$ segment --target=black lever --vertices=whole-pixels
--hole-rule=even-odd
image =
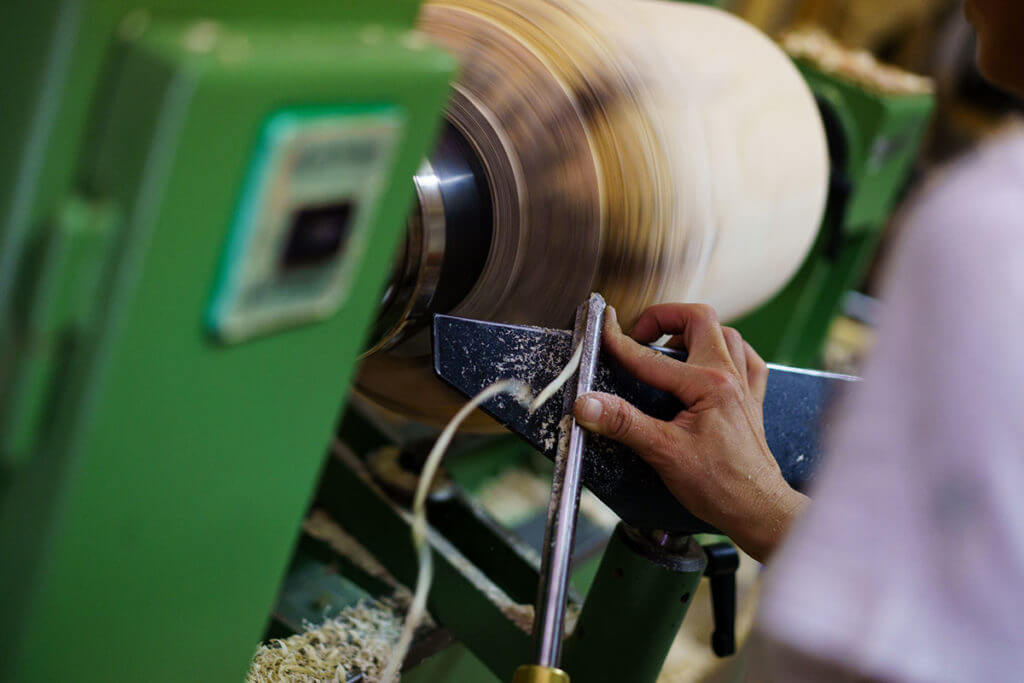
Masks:
[[[725,657],[735,653],[736,573],[739,566],[739,555],[737,549],[728,541],[702,546],[707,558],[707,565],[704,573],[710,580],[711,597],[714,620],[714,630],[712,636],[712,648],[717,657]]]

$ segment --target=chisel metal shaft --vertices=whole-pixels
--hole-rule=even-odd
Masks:
[[[575,386],[570,383],[565,393],[565,414],[569,416],[567,448],[560,448],[556,460],[543,549],[538,598],[534,625],[535,661],[540,666],[557,668],[560,662],[570,563],[576,527],[581,487],[581,472],[586,433],[572,416],[575,398],[592,390],[601,344],[601,332],[606,304],[602,297],[595,293],[577,311],[573,345],[582,344],[581,359]]]

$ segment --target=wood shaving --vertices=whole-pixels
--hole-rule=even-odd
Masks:
[[[508,394],[532,412],[543,405],[575,374],[581,359],[581,345],[578,345],[565,367],[536,397],[532,397],[529,386],[515,379],[506,379],[495,382],[482,390],[461,408],[443,429],[424,463],[413,501],[412,540],[418,555],[419,569],[414,594],[399,639],[381,679],[387,683],[398,679],[398,672],[412,639],[412,635],[424,614],[427,597],[432,580],[433,568],[431,550],[427,541],[426,498],[441,461],[460,424],[485,402],[501,394]],[[568,434],[568,427],[563,425],[562,434]],[[569,418],[567,414],[562,421],[567,424]],[[552,497],[556,495],[553,488]]]
[[[412,639],[413,634],[425,612],[426,602],[433,575],[433,566],[431,549],[427,539],[426,498],[443,456],[462,421],[483,403],[502,393],[512,394],[524,407],[528,406],[531,397],[528,387],[515,380],[503,380],[488,386],[462,407],[442,431],[425,461],[413,501],[412,538],[418,557],[419,569],[413,598],[397,644],[392,652],[382,677],[385,682],[397,681],[398,673]]]
[[[542,406],[561,389],[561,388],[577,371],[580,365],[582,356],[582,343],[578,343],[568,362],[556,378],[549,383],[536,397],[530,404],[529,411],[533,413]]]
[[[510,393],[523,405],[535,409],[551,398],[575,372],[579,365],[582,349],[578,346],[564,369],[533,401],[527,386],[515,380],[499,381],[487,387],[465,405],[442,431],[423,466],[413,503],[412,533],[420,564],[415,592],[412,597],[362,545],[321,511],[315,510],[304,524],[304,531],[323,541],[369,574],[385,580],[401,592],[398,603],[409,608],[404,623],[390,609],[396,603],[362,603],[344,610],[336,617],[286,639],[277,639],[260,647],[253,661],[248,678],[249,683],[276,681],[344,681],[349,667],[360,671],[370,680],[395,681],[416,628],[426,616],[425,605],[432,578],[432,559],[430,546],[427,541],[426,498],[443,456],[460,423],[481,404],[501,393]],[[502,601],[501,610],[521,631],[531,632],[534,607]]]
[[[318,625],[306,622],[304,632],[282,639],[274,639],[260,646],[253,659],[247,678],[247,683],[346,681],[346,676],[360,671],[367,682],[378,681],[401,632],[402,620],[395,610],[406,610],[413,599],[411,591],[399,582],[369,551],[322,510],[316,509],[303,524],[303,531],[310,536],[327,544],[333,551],[346,558],[364,572],[392,586],[392,595],[379,601],[364,601],[344,609],[336,616]],[[435,622],[426,614],[423,622],[433,626]]]
[[[275,639],[258,647],[247,676],[247,683],[319,683],[329,681],[343,683],[349,674],[363,672],[366,681],[378,681],[380,673],[386,664],[401,630],[401,619],[388,602],[368,601],[344,609],[336,616],[317,626],[309,624],[307,630],[284,639]]]

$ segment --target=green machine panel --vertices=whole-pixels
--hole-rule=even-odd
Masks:
[[[45,140],[38,157],[43,173],[4,200],[6,267],[21,266],[5,296],[4,369],[0,535],[5,654],[0,669],[2,680],[87,680],[210,681],[241,680],[268,618],[411,200],[410,179],[436,132],[455,62],[411,31],[414,2],[310,10],[307,6],[267,9],[272,3],[218,3],[216,21],[177,4],[166,12],[120,13],[116,39],[104,32],[121,3],[81,2],[63,4],[53,16],[64,51],[87,60],[104,52],[106,65],[80,84],[96,96],[55,102],[54,118],[73,120],[82,137]],[[26,99],[48,88],[22,69]],[[55,4],[20,8],[28,27]],[[5,178],[25,172],[23,154],[4,166]],[[92,64],[67,58],[64,76]],[[233,19],[242,12],[263,21]]]
[[[364,106],[323,110],[288,110],[276,113],[267,121],[236,213],[208,317],[209,329],[223,342],[236,342],[264,333],[333,316],[351,287],[351,280],[371,243],[372,210],[388,179],[393,153],[403,123],[400,109],[388,106]]]

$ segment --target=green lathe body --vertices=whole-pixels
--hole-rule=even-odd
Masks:
[[[3,105],[0,109],[0,302],[4,345],[0,440],[0,582],[5,650],[0,679],[29,681],[240,681],[271,610],[411,201],[410,178],[435,137],[455,63],[411,32],[419,3],[412,1],[366,2],[165,0],[147,3],[144,11],[126,0],[17,1],[6,6],[1,39]],[[225,343],[215,329],[217,294],[227,280],[248,278],[251,287],[234,298],[248,313],[251,330]],[[261,262],[258,241],[275,239],[293,228],[288,263]],[[246,206],[246,188],[273,188],[276,206]],[[349,174],[350,184],[334,196],[316,182],[326,174]],[[261,162],[260,146],[285,150],[292,157]],[[273,117],[290,119],[276,136],[267,130]],[[275,209],[278,222],[261,219]]]

